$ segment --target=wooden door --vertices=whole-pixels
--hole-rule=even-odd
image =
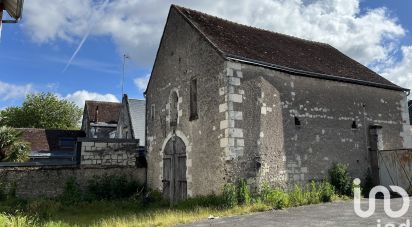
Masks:
[[[382,149],[381,145],[382,141],[381,128],[380,126],[370,126],[369,129],[369,155],[371,170],[372,179],[373,183],[375,186],[380,184],[379,167],[379,156],[378,158],[379,153],[377,152]]]
[[[175,136],[170,138],[165,147],[163,161],[163,193],[164,197],[172,203],[176,203],[187,198],[187,191],[186,168],[186,148],[184,143],[181,138]]]

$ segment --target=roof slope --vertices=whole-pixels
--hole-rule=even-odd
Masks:
[[[174,5],[173,6],[197,29],[210,41],[215,48],[222,53],[225,58],[229,59],[242,60],[247,62],[291,72],[299,74],[306,74],[327,79],[340,79],[344,81],[363,84],[397,90],[407,90],[396,85],[359,63],[345,55],[330,45],[306,40],[239,24],[222,19],[189,9]]]
[[[93,101],[87,100],[85,103],[85,107],[87,111],[87,113],[89,117],[89,121],[92,122],[103,122],[111,124],[117,124],[122,104],[121,103],[111,102]],[[96,114],[96,113],[98,109],[98,114]],[[96,121],[96,117],[97,117],[97,121]]]
[[[133,131],[134,135],[133,135],[135,139],[139,139],[139,143],[141,147],[145,145],[145,104],[146,106],[145,100],[132,99],[128,99],[128,101],[131,124]]]
[[[31,151],[56,151],[65,150],[60,148],[59,143],[59,138],[71,138],[75,139],[79,137],[85,137],[85,132],[78,130],[70,130],[48,129],[26,128],[19,128],[18,130],[22,132],[22,136],[25,141],[30,143]]]

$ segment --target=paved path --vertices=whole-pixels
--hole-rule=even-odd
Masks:
[[[394,219],[389,218],[385,213],[383,207],[383,200],[377,199],[376,202],[376,210],[374,215],[366,219],[358,217],[353,210],[353,201],[345,201],[305,206],[283,210],[277,210],[246,215],[200,221],[186,226],[260,226],[297,226],[301,227],[306,226],[366,226],[384,227],[386,224],[391,223],[396,224],[397,227],[409,219],[412,221],[412,204],[407,214],[400,218]],[[402,206],[402,199],[392,199],[391,202],[392,210],[397,210]],[[362,207],[363,211],[367,209],[368,200],[362,200]],[[380,226],[378,226],[378,219],[381,219]]]

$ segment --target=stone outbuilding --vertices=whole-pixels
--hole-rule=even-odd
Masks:
[[[146,93],[148,180],[149,186],[160,190],[173,202],[192,196],[220,193],[225,184],[244,178],[254,190],[266,182],[275,185],[285,187],[298,183],[323,179],[334,162],[348,164],[351,175],[363,179],[369,169],[375,178],[378,170],[377,150],[406,148],[411,146],[407,100],[408,90],[396,85],[327,44],[315,42],[238,24],[192,10],[172,5],[166,23]]]
[[[108,102],[87,100],[85,103],[82,120],[81,130],[86,133],[86,137],[91,138],[115,138],[117,130],[117,125],[119,118],[120,111],[122,107],[122,103],[112,102]]]

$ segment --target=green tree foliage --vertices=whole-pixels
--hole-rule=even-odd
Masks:
[[[26,98],[21,107],[10,107],[0,112],[0,125],[2,125],[17,128],[44,128],[48,129],[52,128],[59,129],[73,129],[78,127],[82,112],[80,108],[70,101],[61,99],[56,95],[52,93],[39,93],[37,94],[29,94]]]
[[[22,140],[21,136],[21,132],[15,129],[8,127],[2,126],[0,129],[0,161],[15,162],[23,162],[28,160],[28,153],[30,149],[28,144]]]

